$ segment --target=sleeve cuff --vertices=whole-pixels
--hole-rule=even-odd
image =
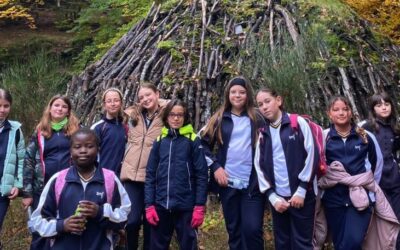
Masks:
[[[305,198],[307,190],[300,186],[299,186],[293,196],[297,196],[303,198]]]
[[[308,186],[309,186],[309,182],[300,181],[299,187],[303,188],[303,189],[307,190]]]
[[[214,162],[210,167],[213,173],[219,168],[222,167],[221,165],[216,162]]]
[[[64,232],[64,219],[58,219],[56,225],[56,229],[57,233],[61,233]]]
[[[268,197],[269,200],[272,205],[275,206],[276,203],[283,200],[282,199],[282,198],[278,196],[275,192],[272,192]]]

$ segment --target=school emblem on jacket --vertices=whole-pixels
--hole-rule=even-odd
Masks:
[[[96,192],[96,196],[99,196],[101,200],[102,198],[103,200],[104,192]]]
[[[361,146],[360,145],[356,145],[355,148],[356,150],[361,151]]]
[[[296,135],[294,133],[293,135],[289,135],[289,140],[295,140],[296,138],[295,139]]]

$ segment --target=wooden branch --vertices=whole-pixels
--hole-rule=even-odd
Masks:
[[[295,25],[295,23],[294,18],[293,18],[288,10],[284,8],[280,5],[276,4],[274,7],[275,11],[276,10],[284,17],[287,28],[292,39],[296,47],[298,46],[299,42],[299,34]]]

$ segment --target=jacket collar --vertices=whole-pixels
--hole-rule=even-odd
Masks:
[[[106,117],[107,116],[103,114],[102,116],[102,120],[103,120],[108,123],[117,124],[122,123],[122,119],[123,121],[122,117],[112,118],[114,119],[109,119]]]
[[[76,182],[81,183],[76,166],[74,165],[72,165],[65,178],[66,182]],[[89,182],[95,182],[104,183],[104,178],[101,169],[96,162],[96,170],[93,177]]]
[[[164,126],[162,129],[161,134],[162,132],[162,137],[171,136],[183,135],[183,136],[194,133],[194,130],[191,124],[188,124],[178,129],[174,129],[168,128]]]
[[[330,137],[336,137],[341,138],[341,137],[337,132],[335,128],[334,124],[330,124],[330,132],[329,130]],[[353,126],[352,124],[350,132],[349,137],[352,136],[357,135],[355,128],[354,124]]]

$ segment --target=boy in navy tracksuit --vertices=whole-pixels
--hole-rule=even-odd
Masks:
[[[99,168],[96,162],[98,147],[98,141],[94,132],[88,129],[81,129],[71,137],[71,155],[74,165],[68,169],[54,175],[45,186],[40,199],[38,207],[33,213],[29,225],[43,237],[50,238],[49,245],[50,249],[112,249],[113,245],[112,238],[112,231],[123,228],[130,210],[130,202],[128,196],[120,182],[113,172]],[[64,178],[64,184],[59,187],[60,178]],[[106,190],[111,184],[112,190]],[[111,179],[105,177],[111,174]]]
[[[294,130],[291,125],[289,114],[282,111],[282,97],[278,95],[275,91],[268,89],[263,89],[258,92],[256,99],[261,112],[267,120],[267,125],[261,131],[259,140],[256,149],[256,153],[254,162],[258,173],[258,178],[261,191],[266,193],[269,200],[273,207],[272,211],[275,245],[275,249],[313,249],[312,241],[314,221],[315,205],[315,195],[313,185],[316,166],[315,162],[318,162],[318,154],[314,144],[314,140],[310,128],[305,120],[301,117],[297,118],[299,127],[298,132]]]
[[[100,141],[99,164],[100,166],[114,171],[118,177],[120,176],[121,164],[124,156],[126,140],[126,125],[123,120],[122,105],[122,94],[117,88],[108,88],[103,94],[102,100],[103,102],[103,108],[105,112],[101,120],[92,125],[91,129],[94,130]]]
[[[163,127],[161,136],[154,143],[150,155],[146,171],[145,194],[146,217],[151,226],[151,232],[152,240],[150,244],[150,249],[155,250],[168,249],[174,228],[176,231],[180,249],[185,250],[197,249],[197,229],[202,223],[204,219],[207,190],[208,171],[203,151],[199,140],[194,133],[192,127],[188,122],[189,118],[186,106],[184,103],[178,100],[171,100],[166,107],[162,118],[167,127]]]

